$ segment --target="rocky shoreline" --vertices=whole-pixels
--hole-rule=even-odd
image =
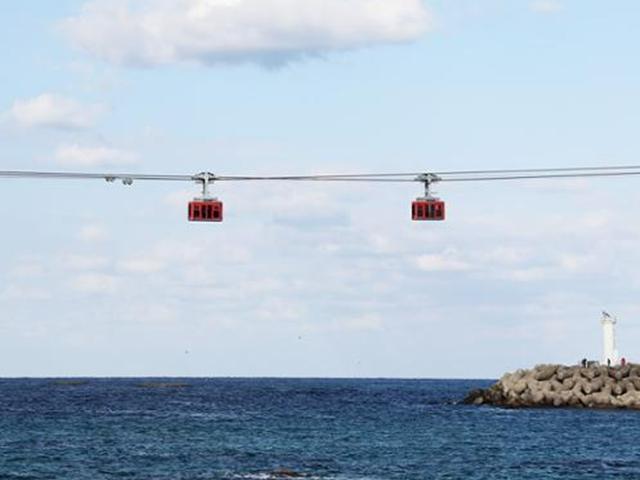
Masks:
[[[480,389],[470,392],[464,400],[465,404],[480,405],[491,405],[512,408],[543,407],[608,408],[621,408],[640,409],[640,365],[634,364],[613,367],[601,366],[570,366],[546,364],[537,366],[533,369],[521,370],[506,374],[496,383],[487,389]]]

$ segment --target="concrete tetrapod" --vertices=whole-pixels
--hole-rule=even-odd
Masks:
[[[623,367],[592,366],[588,367],[543,364],[527,370],[519,370],[503,375],[500,380],[487,389],[480,389],[469,392],[463,403],[478,405],[491,405],[512,408],[535,407],[613,408],[621,408],[640,409],[640,365],[628,364]]]

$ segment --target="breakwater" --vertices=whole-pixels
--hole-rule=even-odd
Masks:
[[[485,404],[512,408],[533,407],[617,408],[640,409],[640,365],[634,364],[613,367],[601,366],[590,366],[586,367],[545,364],[536,366],[532,369],[522,369],[505,375],[490,388],[474,390],[468,394],[464,401],[468,404],[481,405]]]

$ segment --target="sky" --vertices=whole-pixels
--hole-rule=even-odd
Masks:
[[[185,204],[199,193],[196,184],[137,182],[130,186],[94,181],[0,179],[0,376],[229,376],[494,378],[506,371],[542,363],[571,363],[601,356],[600,311],[618,315],[618,350],[632,362],[640,356],[640,225],[637,221],[640,192],[637,178],[440,184],[437,194],[447,202],[447,222],[410,222],[410,202],[423,193],[420,184],[214,184],[213,191],[225,204],[225,222],[212,225],[187,223]],[[593,0],[133,0],[0,2],[0,170],[20,170],[241,175],[332,173],[616,165],[637,164],[640,147],[640,64],[637,59],[639,3],[628,0],[608,4]]]

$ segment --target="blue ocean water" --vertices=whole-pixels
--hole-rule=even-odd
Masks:
[[[25,379],[0,381],[0,479],[263,479],[294,478],[349,480],[370,479],[640,479],[640,412],[537,409],[517,410],[467,406],[457,403],[470,389],[489,386],[490,381],[404,380],[226,379],[89,379],[79,382]]]

